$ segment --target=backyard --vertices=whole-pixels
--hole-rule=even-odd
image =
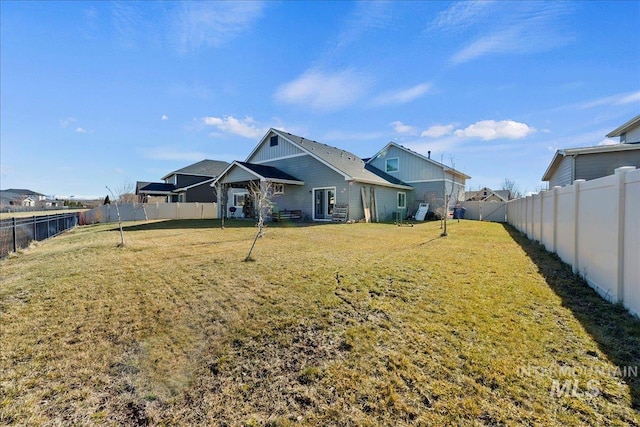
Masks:
[[[257,243],[250,262],[244,262],[256,231],[250,222],[228,221],[222,230],[218,220],[183,220],[177,221],[124,223],[126,246],[120,248],[117,224],[82,226],[0,261],[0,425],[468,425],[489,426],[512,425],[639,425],[640,421],[640,322],[618,305],[607,304],[571,273],[571,269],[511,228],[502,224],[472,221],[448,222],[448,237],[441,237],[440,222],[421,223],[409,228],[386,224],[270,225]]]

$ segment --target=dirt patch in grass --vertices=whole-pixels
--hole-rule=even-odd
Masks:
[[[328,225],[308,227],[269,227],[255,248],[252,263],[242,262],[256,232],[249,222],[229,221],[223,231],[214,220],[127,224],[125,248],[116,248],[119,233],[110,225],[81,227],[0,264],[0,424],[167,425],[631,425],[637,424],[638,378],[611,374],[619,366],[639,366],[640,323],[619,307],[606,303],[570,273],[567,266],[512,230],[499,224],[465,221],[449,223],[449,237],[440,238],[439,223],[421,223],[412,228],[381,224]]]

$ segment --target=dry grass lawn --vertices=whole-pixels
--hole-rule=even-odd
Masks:
[[[501,224],[466,221],[449,223],[449,237],[440,238],[439,223],[423,223],[411,228],[382,224],[271,226],[257,243],[252,262],[243,262],[256,230],[248,223],[232,222],[222,231],[217,220],[131,223],[124,229],[127,246],[121,249],[116,225],[83,226],[0,262],[0,425],[461,425],[495,426],[510,425],[639,425],[640,383],[634,373],[615,369],[640,366],[640,322],[620,307],[601,300],[555,257]]]

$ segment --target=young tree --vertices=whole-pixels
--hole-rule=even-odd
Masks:
[[[125,245],[125,242],[122,224],[119,208],[118,203],[118,198],[116,198],[112,190],[107,186],[106,185],[107,190],[111,193],[115,201],[114,204],[116,208],[116,210],[119,226],[119,230],[121,239],[121,243],[117,246],[122,247],[126,246]]]
[[[258,230],[245,261],[250,261],[252,252],[258,238],[263,237],[263,230],[265,226],[265,220],[267,220],[272,212],[273,208],[274,186],[272,182],[268,181],[252,181],[249,186],[250,197],[253,199],[258,219],[257,225]]]

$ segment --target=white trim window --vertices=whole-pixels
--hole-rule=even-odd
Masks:
[[[406,193],[404,192],[397,192],[397,208],[400,209],[405,209],[407,204],[406,203]]]
[[[399,158],[395,157],[397,158],[390,158],[385,160],[385,172],[389,173],[398,172],[399,170]]]

